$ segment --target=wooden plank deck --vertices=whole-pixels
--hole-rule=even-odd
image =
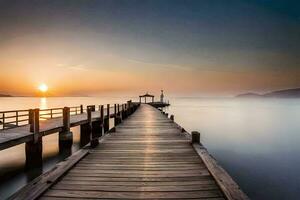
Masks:
[[[50,171],[38,177],[10,198],[15,200],[47,199],[52,200],[75,199],[176,199],[245,200],[249,199],[220,165],[212,158],[204,147],[198,143],[191,144],[190,135],[182,132],[182,128],[155,108],[149,105],[142,104],[136,111],[120,124],[113,129],[115,131],[100,137],[100,145],[95,148],[84,148],[60,163]]]
[[[157,110],[148,105],[141,105],[137,111],[116,128],[116,132],[112,133],[105,138],[97,148],[90,150],[89,154],[77,163],[63,178],[44,193],[41,199],[136,199],[224,199],[223,194],[219,187],[201,159],[190,144],[190,140],[184,136],[176,125]]]

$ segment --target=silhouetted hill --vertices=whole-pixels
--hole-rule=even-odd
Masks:
[[[264,97],[262,95],[255,93],[247,93],[243,94],[240,94],[235,97],[244,98],[251,98]]]
[[[294,88],[296,89],[291,89],[283,90],[275,91],[268,93],[264,94],[265,97],[273,97],[290,98],[300,98],[300,88]]]
[[[0,94],[0,97],[13,97],[10,95],[4,94]]]
[[[265,97],[269,97],[286,98],[300,98],[300,88],[293,88],[295,89],[291,89],[281,90],[275,91],[263,94],[251,93],[240,94],[235,97],[238,97],[250,98]]]

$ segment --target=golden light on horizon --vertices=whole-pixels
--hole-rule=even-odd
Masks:
[[[38,88],[39,91],[43,93],[46,93],[48,90],[48,86],[47,85],[43,83],[44,84],[40,84]]]

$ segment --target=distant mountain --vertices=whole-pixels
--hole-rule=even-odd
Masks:
[[[275,91],[263,94],[252,93],[248,93],[237,95],[236,97],[254,98],[261,97],[269,97],[286,98],[300,98],[300,88],[293,88],[295,89],[291,89],[281,90]]]
[[[0,94],[0,97],[13,97],[10,95],[4,94]]]
[[[240,94],[235,97],[244,98],[251,98],[264,97],[262,95],[255,93],[243,93],[245,94]]]
[[[265,97],[273,97],[290,98],[300,98],[300,88],[296,88],[294,89],[290,89],[275,91],[268,93],[264,94]]]

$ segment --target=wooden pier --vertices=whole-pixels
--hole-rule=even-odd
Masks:
[[[1,112],[2,117],[0,118],[2,126],[0,132],[0,150],[6,149],[20,144],[25,143],[26,168],[34,168],[42,166],[42,137],[55,133],[59,133],[59,149],[71,148],[73,141],[72,133],[70,129],[71,127],[80,126],[80,141],[82,146],[83,146],[91,142],[91,146],[97,146],[99,138],[110,130],[110,119],[114,119],[114,125],[118,124],[128,116],[133,113],[139,104],[128,101],[127,103],[119,105],[115,103],[112,107],[110,104],[105,105],[99,105],[97,109],[95,105],[90,105],[83,109],[83,106],[58,108],[42,110],[38,109],[20,110]]]
[[[115,127],[99,139],[99,145],[82,149],[59,164],[52,170],[34,180],[14,195],[10,199],[89,199],[209,199],[213,200],[230,199],[249,199],[238,186],[207,152],[200,142],[200,134],[194,131],[191,136],[174,122],[174,116],[168,117],[156,108],[146,104],[136,105],[131,115],[121,123],[117,123]]]

